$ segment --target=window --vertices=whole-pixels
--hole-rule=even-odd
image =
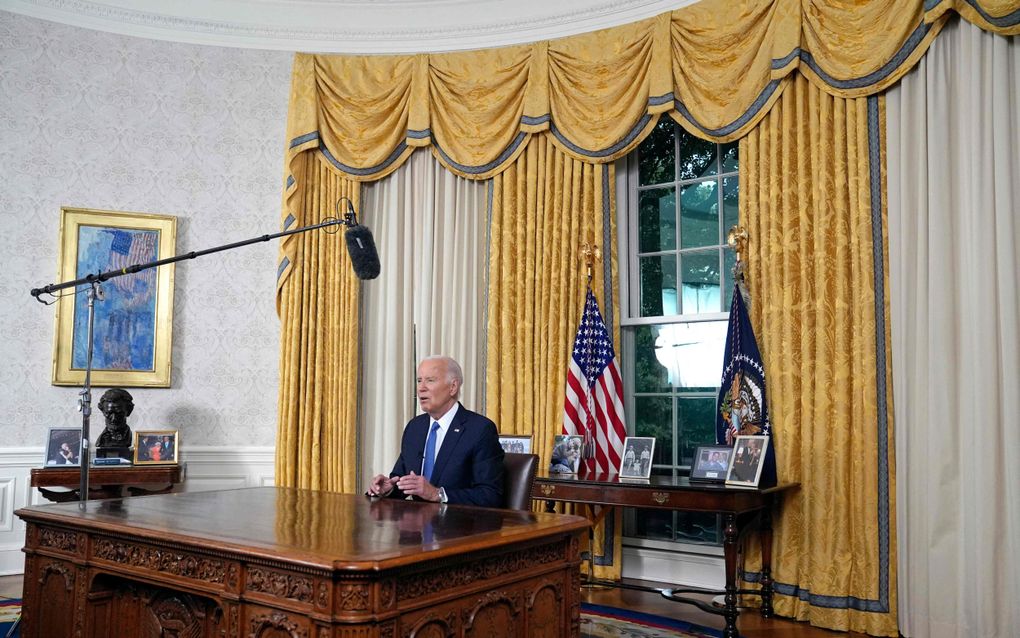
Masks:
[[[720,145],[695,137],[664,116],[652,133],[627,160],[626,172],[627,198],[625,231],[626,259],[621,259],[624,367],[628,424],[634,436],[656,436],[653,475],[680,476],[688,474],[696,446],[715,442],[715,410],[724,349],[735,256],[726,243],[727,230],[738,222],[738,143]],[[722,542],[717,516],[649,510],[629,513],[624,524],[626,537],[659,541],[718,544]]]

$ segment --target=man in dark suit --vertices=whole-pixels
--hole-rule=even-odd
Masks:
[[[409,496],[426,501],[496,507],[503,505],[503,450],[499,443],[497,429],[492,421],[463,407],[458,400],[464,376],[458,363],[449,357],[428,357],[419,364],[417,375],[417,392],[420,406],[425,413],[411,420],[404,429],[401,445],[401,453],[388,477],[380,474],[374,477],[368,490],[369,495],[402,498]]]

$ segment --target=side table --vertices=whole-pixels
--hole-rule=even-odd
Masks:
[[[166,465],[155,465],[112,467],[93,466],[89,468],[89,499],[104,499],[138,495],[167,493],[184,480],[185,473],[183,464],[170,464]],[[76,467],[31,468],[30,485],[38,489],[45,498],[54,502],[67,502],[79,500],[79,485],[80,469]],[[66,491],[57,491],[46,488],[59,487],[73,488]]]

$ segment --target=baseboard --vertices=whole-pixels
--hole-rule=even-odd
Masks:
[[[269,447],[228,447],[203,446],[181,448],[181,461],[185,469],[185,480],[175,489],[186,492],[274,485],[275,448]],[[0,575],[23,574],[24,559],[22,551],[25,531],[23,523],[13,513],[24,506],[49,503],[30,484],[31,469],[41,467],[44,454],[43,447],[33,448],[0,448]]]
[[[710,590],[722,590],[725,586],[725,562],[722,556],[637,547],[624,546],[623,551],[622,577]]]

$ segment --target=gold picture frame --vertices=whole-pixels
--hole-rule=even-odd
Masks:
[[[137,465],[176,464],[179,458],[179,441],[178,430],[153,430],[149,431],[134,431],[133,464]]]
[[[95,301],[94,355],[91,385],[103,387],[170,387],[171,371],[174,263],[104,281],[104,299]],[[58,282],[69,281],[135,264],[174,257],[176,241],[176,218],[172,216],[63,207],[61,211],[58,271]],[[79,286],[75,295],[69,288],[57,299],[52,378],[53,385],[83,385],[87,338],[87,286]]]

